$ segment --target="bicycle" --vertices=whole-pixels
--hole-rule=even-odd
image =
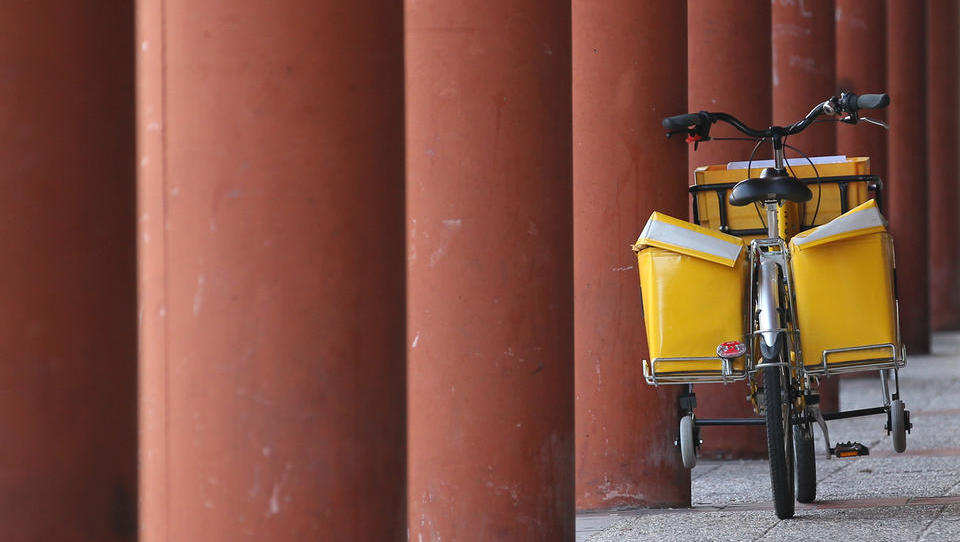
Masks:
[[[704,111],[669,117],[662,122],[669,135],[682,134],[695,145],[711,140],[710,127],[723,121],[757,142],[746,168],[746,178],[737,182],[715,182],[690,187],[695,200],[693,225],[654,212],[633,248],[637,253],[651,362],[644,361],[645,380],[651,385],[678,384],[687,386],[679,401],[680,424],[676,441],[685,468],[694,467],[700,443],[700,426],[765,425],[774,508],[779,519],[793,518],[796,502],[813,502],[817,493],[813,425],[821,427],[829,457],[853,457],[870,453],[865,445],[849,442],[831,446],[827,420],[885,414],[896,453],[904,451],[911,422],[900,395],[898,371],[906,364],[906,352],[900,339],[892,242],[877,203],[882,192],[882,180],[870,174],[821,176],[819,170],[834,168],[803,155],[816,177],[800,178],[793,173],[795,164],[784,156],[788,138],[825,119],[854,125],[861,121],[887,126],[860,114],[863,110],[884,108],[890,103],[887,95],[844,92],[815,106],[801,121],[756,131],[730,114]],[[819,380],[842,372],[879,370],[883,406],[848,411],[822,412],[819,407]],[[757,418],[698,419],[694,413],[696,402],[693,384],[730,382],[746,380]],[[838,306],[865,293],[875,292],[874,311],[860,320]],[[816,225],[826,184],[839,189],[837,216],[820,216],[827,221]],[[753,205],[762,228],[732,228],[731,214]],[[755,177],[751,176],[753,159],[761,143],[770,140],[774,160]],[[708,229],[700,225],[703,204],[715,192],[719,206]],[[860,183],[875,197],[849,208],[850,185]],[[800,205],[812,200],[814,184],[819,194],[808,225],[797,214]],[[864,158],[842,161],[845,168],[863,165]],[[743,174],[724,167],[715,171],[735,176]],[[715,315],[710,320],[697,316],[706,309]],[[888,381],[892,371],[895,388],[891,395]],[[717,355],[705,351],[711,340]],[[709,167],[696,170],[707,176]]]

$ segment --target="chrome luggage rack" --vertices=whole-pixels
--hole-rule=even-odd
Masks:
[[[805,367],[805,372],[812,375],[822,375],[827,376],[838,374],[872,370],[899,369],[906,365],[906,356],[905,347],[895,345],[891,343],[823,350],[821,356],[821,361],[819,365]],[[889,356],[871,358],[867,359],[828,363],[828,357],[832,354],[872,350],[889,349]]]
[[[746,371],[735,371],[730,360],[714,356],[707,357],[654,358],[648,364],[647,360],[643,360],[643,367],[644,377],[647,383],[656,386],[664,384],[721,383],[725,384],[746,379],[751,365],[749,355],[745,363]],[[711,359],[720,363],[720,370],[705,370],[658,373],[656,367],[658,362],[710,361]]]

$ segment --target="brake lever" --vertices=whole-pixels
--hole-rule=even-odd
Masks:
[[[867,117],[860,117],[860,120],[879,126],[883,127],[885,129],[889,129],[889,125],[885,122]]]

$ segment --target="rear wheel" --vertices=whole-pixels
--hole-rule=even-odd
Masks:
[[[803,503],[810,503],[815,500],[817,479],[815,457],[815,445],[813,431],[810,423],[797,426],[794,432],[794,445],[796,458],[795,462],[796,488],[797,501]]]
[[[795,510],[794,491],[794,456],[791,417],[791,403],[789,389],[789,367],[769,367],[763,369],[765,390],[766,430],[772,491],[775,511],[778,518],[783,519],[792,518]],[[770,360],[764,359],[764,363],[778,364],[779,359]]]

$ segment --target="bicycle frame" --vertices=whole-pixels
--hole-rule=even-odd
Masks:
[[[786,244],[788,240],[780,228],[782,215],[787,209],[776,201],[764,201],[767,219],[767,238],[752,241],[750,247],[751,280],[750,285],[750,302],[754,305],[758,325],[754,330],[754,318],[749,319],[749,338],[759,337],[762,358],[775,358],[780,354],[779,349],[786,348],[786,359],[802,371],[802,352],[799,346],[799,335],[793,327],[796,319],[789,254]],[[783,168],[785,162],[782,142],[775,136],[774,141],[774,154],[775,166],[778,170]],[[786,325],[781,323],[782,308],[780,304],[781,287],[785,290],[790,314]],[[767,362],[757,364],[753,370],[772,365]],[[781,343],[780,337],[786,338]]]

